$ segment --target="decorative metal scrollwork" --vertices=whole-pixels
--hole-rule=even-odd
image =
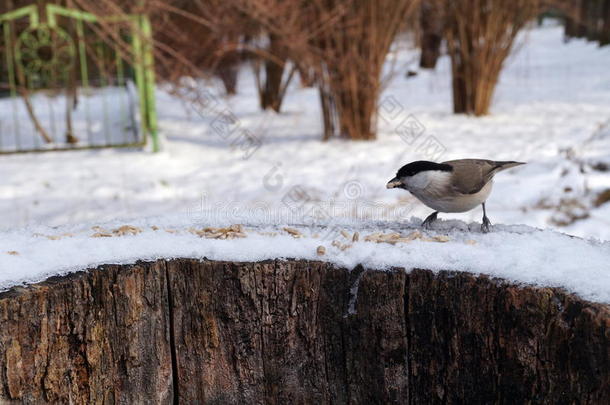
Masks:
[[[31,76],[39,76],[43,78],[48,78],[55,74],[65,74],[71,69],[74,63],[75,49],[74,43],[72,39],[65,31],[58,27],[52,27],[45,25],[41,25],[29,28],[20,34],[15,45],[17,63],[26,75]]]

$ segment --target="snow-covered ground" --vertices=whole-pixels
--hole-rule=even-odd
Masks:
[[[386,190],[385,185],[401,165],[417,159],[444,160],[469,157],[525,161],[529,164],[498,174],[486,210],[493,224],[523,224],[584,237],[610,241],[610,204],[597,196],[610,189],[610,48],[575,40],[564,45],[561,28],[551,26],[527,31],[517,52],[511,57],[501,77],[490,116],[478,118],[452,114],[449,59],[442,57],[435,72],[423,71],[413,78],[398,74],[389,83],[382,97],[379,139],[374,142],[322,141],[318,94],[314,89],[301,89],[296,80],[285,101],[282,115],[260,111],[252,75],[247,68],[241,72],[238,95],[232,98],[215,98],[215,107],[202,110],[159,89],[157,95],[160,128],[163,138],[163,152],[157,154],[126,150],[108,150],[0,156],[0,229],[7,231],[0,238],[0,269],[5,272],[29,261],[31,267],[49,259],[47,248],[69,249],[61,256],[68,267],[72,252],[83,251],[81,259],[93,264],[111,259],[109,246],[118,249],[123,240],[88,238],[68,238],[55,248],[46,238],[35,243],[30,239],[35,227],[57,227],[60,234],[74,226],[86,227],[112,220],[117,224],[140,223],[136,218],[168,216],[184,226],[189,222],[203,226],[206,220],[223,216],[224,225],[256,221],[271,224],[301,224],[311,212],[323,225],[341,218],[363,224],[377,223],[389,229],[409,222],[412,216],[423,218],[431,212],[403,190]],[[502,243],[502,233],[486,236],[472,247],[472,269],[511,277],[511,273],[495,272],[492,251],[504,251],[514,265],[501,267],[521,274],[521,281],[539,281],[558,284],[559,279],[534,273],[534,265],[523,267],[533,252],[524,248],[534,245],[539,251],[533,264],[565,262],[557,274],[584,271],[582,261],[598,254],[607,256],[608,244],[579,245],[562,245],[565,236],[529,231],[530,235],[516,244]],[[132,249],[148,257],[158,257],[164,253],[217,256],[195,247],[200,239],[171,239],[168,233],[160,241],[184,246],[149,245],[151,250]],[[417,52],[398,46],[393,56],[401,73],[417,61]],[[261,249],[260,256],[235,252],[235,258],[264,257],[274,244],[261,237],[251,248]],[[440,214],[440,218],[480,222],[481,209],[462,214]],[[301,258],[313,253],[317,242],[313,239],[300,248],[291,240],[290,248]],[[387,264],[421,263],[416,260],[398,263],[409,256],[407,248]],[[456,259],[452,243],[445,243],[441,257]],[[155,233],[148,233],[133,243],[146,245]],[[381,258],[385,251],[378,244],[370,244],[376,255]],[[593,284],[603,275],[599,268],[589,275]],[[426,255],[429,265],[444,268],[432,255]],[[117,259],[131,258],[128,244]],[[214,240],[223,252],[234,247]],[[600,290],[587,296],[608,299]],[[24,279],[11,274],[3,281]],[[548,247],[541,240],[542,235],[549,235]],[[16,247],[9,243],[14,239],[24,242]],[[4,251],[19,251],[19,255],[7,255]],[[441,229],[454,221],[439,222]],[[51,272],[58,268],[41,266]]]
[[[477,223],[467,224],[458,220],[443,221],[432,231],[422,231],[420,219],[402,223],[344,220],[322,221],[305,216],[299,226],[269,225],[266,216],[253,215],[232,227],[227,220],[231,216],[208,212],[198,220],[180,216],[140,219],[129,223],[115,222],[94,226],[82,225],[57,228],[36,227],[0,233],[0,246],[7,252],[0,252],[0,289],[24,282],[35,282],[56,275],[109,263],[132,263],[136,261],[185,257],[218,260],[249,261],[287,258],[324,260],[350,269],[359,264],[381,270],[396,267],[464,271],[485,274],[516,282],[542,286],[562,287],[588,300],[610,303],[610,243],[589,241],[548,230],[544,231],[521,225],[498,225],[492,233],[482,234]]]
[[[398,74],[389,84],[382,98],[379,141],[356,143],[338,140],[322,143],[317,91],[298,88],[297,82],[286,98],[283,114],[260,113],[251,73],[245,68],[240,78],[240,94],[230,99],[220,99],[216,108],[199,113],[160,90],[157,97],[161,131],[165,138],[163,153],[157,154],[120,150],[0,156],[0,228],[6,229],[40,223],[52,226],[74,223],[167,214],[191,213],[202,208],[267,211],[271,217],[284,208],[283,198],[293,187],[301,187],[309,197],[328,207],[332,214],[392,221],[417,216],[422,217],[431,212],[403,191],[385,190],[385,184],[402,164],[419,159],[448,159],[469,157],[528,161],[528,165],[498,175],[487,207],[492,223],[521,224],[554,229],[580,236],[610,239],[610,203],[591,208],[598,193],[610,188],[610,172],[593,169],[610,163],[610,47],[600,48],[583,40],[563,44],[561,28],[550,27],[528,31],[524,43],[503,72],[490,117],[477,118],[451,114],[449,60],[442,57],[436,72],[423,72],[410,79]],[[239,119],[239,129],[226,138],[216,114],[224,106]],[[403,70],[417,59],[416,51],[402,50],[396,54],[396,65]],[[400,123],[416,121],[426,129],[415,141]],[[248,148],[240,129],[246,129],[261,143],[259,148]],[[480,221],[480,209],[468,213],[440,216]],[[404,139],[396,134],[403,129]]]

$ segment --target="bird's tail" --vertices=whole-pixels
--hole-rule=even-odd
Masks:
[[[494,169],[492,169],[496,172],[502,171],[510,168],[525,164],[527,164],[523,162],[509,161],[495,161],[494,164]]]

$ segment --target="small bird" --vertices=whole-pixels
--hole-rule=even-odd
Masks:
[[[427,161],[416,161],[405,165],[399,169],[395,177],[387,183],[386,188],[401,188],[407,190],[423,203],[435,211],[424,220],[422,226],[428,228],[437,218],[439,212],[453,213],[470,211],[481,203],[483,210],[483,215],[481,228],[482,232],[489,232],[491,223],[486,215],[485,202],[490,194],[494,175],[499,172],[526,163],[511,161],[495,161],[480,159],[461,159],[438,163]]]

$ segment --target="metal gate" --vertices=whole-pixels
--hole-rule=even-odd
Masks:
[[[34,4],[0,16],[0,154],[19,152],[143,146],[150,135],[154,151],[158,150],[156,115],[154,92],[154,74],[151,44],[151,29],[148,17],[141,15],[124,15],[113,17],[99,17],[89,13],[50,4],[43,9]]]

